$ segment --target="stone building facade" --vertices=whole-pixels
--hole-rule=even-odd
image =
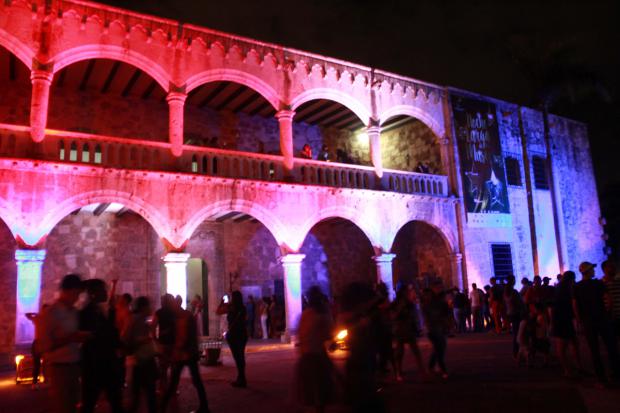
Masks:
[[[400,282],[425,282],[436,276],[448,287],[467,288],[473,281],[484,286],[493,275],[554,275],[587,259],[598,263],[603,257],[599,208],[586,127],[580,123],[497,100],[326,57],[84,1],[11,0],[0,4],[0,329],[0,364],[14,349],[32,340],[33,328],[24,315],[53,300],[59,279],[67,272],[77,272],[86,278],[119,279],[119,292],[150,296],[156,303],[166,291],[191,299],[197,293],[205,300],[206,333],[220,335],[220,319],[213,313],[223,294],[237,289],[257,297],[275,296],[285,309],[287,334],[295,327],[305,289],[315,284],[335,298],[350,281],[385,282],[392,289]],[[510,217],[501,225],[473,223],[464,197],[466,169],[460,156],[453,109],[455,95],[493,104],[501,153],[495,158],[510,174],[492,179],[506,183]],[[312,150],[312,160],[299,155],[306,143]]]

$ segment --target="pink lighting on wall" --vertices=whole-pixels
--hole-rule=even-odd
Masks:
[[[42,268],[46,253],[46,250],[28,250],[18,249],[15,253],[15,257],[17,265],[17,303],[15,335],[15,344],[31,343],[34,337],[34,324],[26,318],[25,314],[30,313],[36,313],[39,311]]]

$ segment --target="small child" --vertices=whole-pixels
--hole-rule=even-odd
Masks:
[[[549,355],[551,347],[551,343],[547,334],[549,330],[547,321],[547,317],[545,317],[545,310],[542,304],[536,304],[529,307],[532,321],[533,333],[530,350],[530,356],[533,361],[536,356],[536,352],[540,352],[543,356],[543,366],[546,366],[549,362]]]
[[[550,341],[547,334],[548,330],[548,324],[544,312],[544,307],[540,304],[530,304],[528,317],[521,322],[519,336],[523,335],[523,345],[519,339],[520,348],[518,358],[519,362],[523,356],[527,357],[527,364],[529,368],[532,365],[538,352],[542,353],[544,358],[543,367],[548,364],[550,353]],[[522,329],[524,330],[522,334]]]

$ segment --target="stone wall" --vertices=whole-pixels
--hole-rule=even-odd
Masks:
[[[398,282],[409,283],[418,278],[425,280],[433,279],[437,277],[443,279],[445,287],[453,287],[455,281],[452,273],[449,250],[439,231],[429,225],[422,222],[413,221],[405,225],[397,234],[392,251],[396,256],[393,262],[393,280],[395,286]]]
[[[80,274],[84,278],[99,278],[109,281],[115,278],[119,278],[118,293],[128,292],[135,296],[146,295],[156,299],[159,295],[161,255],[157,253],[159,241],[155,233],[148,223],[137,214],[127,213],[119,217],[112,213],[104,213],[97,217],[87,211],[74,215],[70,215],[57,224],[48,237],[46,243],[47,253],[43,268],[41,303],[50,303],[55,297],[59,282],[65,274],[72,272]]]
[[[192,258],[200,258],[205,262],[207,270],[208,294],[208,313],[210,335],[217,335],[220,331],[221,317],[216,315],[215,311],[223,295],[235,290],[244,291],[245,287],[260,291],[260,296],[266,297],[275,293],[275,281],[283,281],[283,269],[278,260],[280,256],[280,250],[275,240],[266,227],[257,222],[252,222],[248,221],[236,223],[231,221],[221,222],[205,221],[196,229],[187,246],[186,252],[190,253]]]
[[[376,281],[376,267],[371,258],[374,254],[370,243],[362,231],[349,221],[339,219],[335,220],[322,221],[313,228],[306,238],[301,248],[300,252],[306,256],[302,264],[302,292],[314,285],[318,285],[328,295],[337,297],[348,283],[355,281],[361,281],[371,283]]]
[[[412,121],[396,128],[381,133],[381,140],[382,160],[384,168],[399,170],[410,171],[414,171],[419,162],[426,162],[430,168],[431,173],[439,174],[443,174],[440,150],[438,139],[430,129],[420,121],[412,119]]]
[[[525,179],[521,134],[519,123],[519,106],[499,101],[493,101],[497,106],[497,116],[500,142],[503,156],[511,156],[519,161],[522,186],[508,185],[508,194],[512,223],[511,227],[485,228],[476,228],[468,227],[466,220],[464,229],[465,245],[465,260],[467,267],[468,285],[475,282],[479,285],[486,285],[494,274],[491,250],[491,243],[507,243],[511,245],[513,271],[517,278],[533,276],[533,261],[529,217]],[[531,133],[535,145],[540,145],[540,138]],[[530,125],[538,125],[532,118],[523,117]]]
[[[533,182],[533,204],[540,275],[554,276],[560,270],[576,270],[580,261],[587,260],[596,262],[604,259],[603,250],[604,243],[601,239],[602,229],[598,222],[600,211],[585,125],[550,115],[550,128],[552,163],[558,217],[562,263],[558,254],[558,246],[554,224],[553,194],[552,190],[536,189]],[[518,186],[509,185],[508,190],[511,212],[512,226],[508,228],[469,228],[466,222],[464,230],[466,260],[468,281],[485,285],[493,272],[490,248],[491,243],[507,243],[511,244],[514,274],[519,278],[525,276],[530,278],[534,275],[534,263],[531,240],[521,133],[519,126],[519,110],[521,114],[530,165],[530,173],[533,181],[532,156],[546,157],[543,116],[540,112],[504,102],[494,101],[498,106],[498,116],[501,146],[504,156],[510,156],[519,160],[522,185]]]
[[[553,144],[551,148],[553,163],[553,173],[556,192],[556,199],[560,216],[560,232],[564,241],[563,248],[564,265],[566,269],[576,270],[580,262],[587,261],[599,263],[606,258],[603,253],[604,243],[602,239],[603,229],[599,223],[600,209],[586,125],[556,116],[550,116],[550,133]]]
[[[30,108],[31,98],[31,85],[29,79],[20,79],[15,81],[9,81],[1,80],[2,90],[0,94],[0,122],[5,123],[21,125],[29,125]]]
[[[8,355],[13,349],[15,326],[16,298],[17,272],[15,260],[15,254],[16,244],[13,236],[4,222],[0,219],[0,366],[4,365],[9,361]]]

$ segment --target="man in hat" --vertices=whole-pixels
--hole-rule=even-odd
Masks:
[[[46,363],[47,375],[50,380],[51,405],[53,413],[76,413],[80,389],[79,385],[80,373],[80,344],[91,337],[90,333],[78,330],[78,313],[74,306],[77,301],[82,290],[82,282],[79,276],[75,274],[68,274],[61,280],[59,298],[42,313],[40,323],[40,348]]]
[[[607,349],[610,367],[614,378],[620,379],[620,362],[618,355],[616,343],[613,334],[611,319],[605,307],[605,287],[602,281],[594,278],[594,269],[596,265],[589,262],[583,262],[578,266],[582,276],[582,280],[576,284],[574,294],[574,304],[577,321],[581,324],[591,355],[596,375],[600,382],[607,381],[605,370],[601,358],[598,337],[600,336]]]

